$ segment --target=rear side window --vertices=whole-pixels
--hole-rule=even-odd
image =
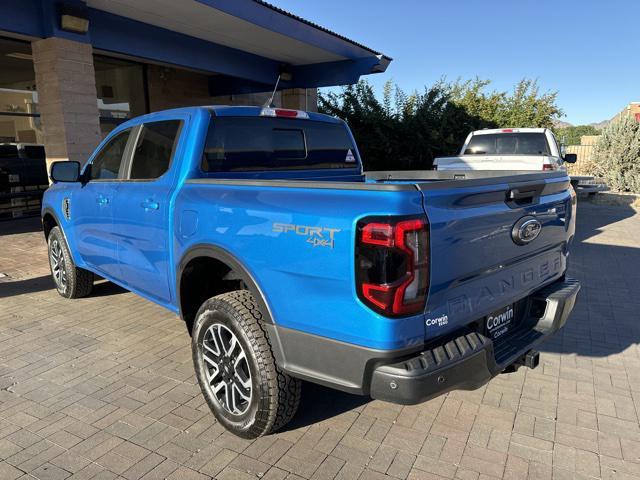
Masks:
[[[473,135],[463,154],[467,155],[549,155],[549,151],[547,141],[544,133],[509,133]]]
[[[168,170],[178,136],[178,132],[182,121],[176,120],[164,121],[146,123],[142,128],[133,155],[131,169],[129,179],[154,179],[160,177]]]
[[[110,180],[117,179],[127,143],[131,131],[130,129],[122,132],[116,135],[102,148],[93,161],[91,167],[91,180]]]
[[[207,172],[232,172],[274,170],[319,169],[352,168],[358,166],[353,142],[344,125],[301,119],[293,119],[262,117],[218,117],[211,120],[209,128],[202,160],[202,171]]]

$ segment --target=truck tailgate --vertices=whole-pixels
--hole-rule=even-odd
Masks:
[[[437,169],[441,171],[446,170],[520,170],[542,171],[544,163],[549,163],[551,158],[544,155],[464,155],[453,157],[442,157],[437,159]]]
[[[430,339],[484,318],[511,306],[517,310],[515,303],[565,274],[569,240],[573,237],[575,226],[575,196],[566,175],[547,177],[539,175],[495,177],[490,185],[486,179],[461,181],[458,188],[451,188],[451,182],[418,183],[418,187],[423,193],[424,205],[430,224],[430,288],[425,314],[425,338]]]

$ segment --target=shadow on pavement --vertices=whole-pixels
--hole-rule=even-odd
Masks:
[[[41,221],[39,217],[27,217],[29,218],[24,218],[9,220],[0,220],[0,236],[7,235],[23,234],[26,233],[39,232],[43,231]]]
[[[315,424],[316,423],[336,416],[364,405],[372,400],[367,396],[353,395],[308,382],[303,382],[302,393],[302,399],[297,413],[291,422],[284,427],[281,431],[286,431]]]
[[[50,275],[44,275],[46,276],[35,277],[19,280],[4,282],[0,282],[0,298],[4,298],[19,295],[35,293],[48,290],[51,290],[55,288],[53,281]]]
[[[604,203],[606,200],[588,199],[578,201],[577,218],[576,241],[581,242],[595,236],[601,232],[602,227],[630,218],[638,213],[631,205],[634,199],[623,196],[618,196],[622,198],[616,201],[615,205]],[[586,215],[580,215],[583,210]],[[640,240],[638,244],[640,247]]]
[[[19,295],[30,294],[50,290],[55,290],[55,285],[50,275],[39,276],[26,279],[0,282],[0,298],[6,298]],[[117,285],[105,280],[100,280],[95,283],[92,293],[88,297],[101,297],[127,293],[127,290]]]
[[[640,343],[640,263],[640,222],[627,222],[619,227],[614,224],[637,214],[636,210],[627,205],[614,206],[582,202],[578,205],[576,238],[569,259],[568,275],[581,281],[582,286],[574,309],[565,327],[540,347],[541,351],[565,354],[575,354],[587,357],[604,357],[621,353]],[[606,225],[610,225],[606,235],[598,236]]]

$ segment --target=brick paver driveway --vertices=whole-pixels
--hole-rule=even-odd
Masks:
[[[474,392],[455,392],[418,406],[402,407],[352,396],[306,384],[300,412],[286,431],[254,441],[241,440],[225,432],[214,420],[204,403],[193,376],[187,331],[174,315],[109,283],[99,284],[90,298],[68,302],[52,290],[43,239],[34,221],[13,222],[11,234],[0,235],[0,284],[0,480],[19,478],[60,479],[164,478],[181,479],[380,478],[384,476],[415,479],[640,478],[640,365],[638,345],[640,338],[640,219],[631,208],[579,204],[578,238],[572,256],[571,273],[584,282],[578,305],[565,330],[544,346],[540,368],[500,376]]]

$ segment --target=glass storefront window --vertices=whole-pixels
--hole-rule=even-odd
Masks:
[[[112,130],[121,123],[129,119],[148,112],[145,85],[145,78],[144,65],[130,61],[99,55],[94,55],[94,63],[98,101],[98,105],[100,112],[100,123],[103,136]]]
[[[43,191],[48,187],[43,138],[40,117],[38,113],[38,98],[30,43],[0,38],[0,221],[27,215],[39,215]]]
[[[34,70],[30,43],[0,38],[0,143],[42,143],[42,131],[37,106],[38,98],[36,90]]]
[[[8,115],[3,112],[0,115],[0,144],[5,143],[18,143],[43,144],[42,131],[41,122],[39,116],[25,115]],[[0,98],[4,93],[0,88]]]

